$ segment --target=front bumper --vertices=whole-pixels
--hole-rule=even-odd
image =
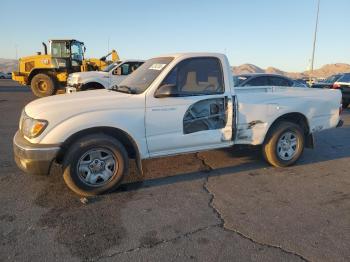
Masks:
[[[12,80],[16,81],[22,85],[26,85],[27,83],[27,75],[23,74],[22,74],[19,72],[12,72]]]
[[[83,84],[81,83],[75,83],[75,84],[67,82],[67,87],[73,87],[77,89],[80,89],[81,88]]]
[[[24,138],[20,132],[17,132],[14,137],[13,142],[14,158],[16,163],[18,167],[26,173],[30,174],[43,175],[48,175],[51,164],[56,157],[57,154],[60,149],[59,145],[47,145],[33,144],[28,141]]]

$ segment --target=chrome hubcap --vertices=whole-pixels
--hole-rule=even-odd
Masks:
[[[109,149],[92,149],[88,151],[79,159],[77,167],[77,171],[78,175],[82,182],[86,183],[90,186],[101,186],[107,183],[112,177],[118,169],[118,163],[114,157],[113,153]]]
[[[298,140],[296,135],[294,132],[288,131],[282,135],[278,141],[277,146],[277,152],[279,157],[284,160],[287,161],[291,160],[295,155],[297,151],[298,145]]]

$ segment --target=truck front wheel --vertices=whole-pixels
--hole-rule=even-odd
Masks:
[[[110,136],[101,134],[86,136],[75,142],[68,150],[68,152],[64,158],[63,164],[64,174],[63,172],[64,181],[71,190],[80,195],[87,196],[97,195],[112,191],[116,189],[123,178],[124,174],[128,172],[128,155],[123,145],[116,139]]]
[[[298,160],[302,153],[304,148],[305,140],[304,134],[302,129],[297,125],[293,123],[289,122],[280,122],[271,129],[268,134],[264,144],[263,145],[263,155],[267,162],[272,165],[278,167],[284,167],[289,166],[293,164]]]
[[[35,96],[40,97],[50,96],[54,94],[56,90],[54,81],[51,77],[46,74],[43,74],[41,73],[34,76],[31,81],[31,87],[32,91]]]

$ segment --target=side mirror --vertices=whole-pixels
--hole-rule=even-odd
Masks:
[[[114,69],[113,68],[112,75],[119,76],[122,74],[122,71],[120,67],[118,67]]]
[[[116,67],[118,68],[114,69],[114,75],[118,75],[118,76],[122,75],[122,68],[120,67]]]
[[[179,91],[178,93],[177,86],[174,84],[167,84],[160,86],[156,91],[154,95],[155,98],[175,97],[178,97],[179,95]]]

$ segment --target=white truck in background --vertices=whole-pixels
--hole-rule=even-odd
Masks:
[[[122,81],[130,74],[134,71],[141,65],[144,63],[144,60],[133,60],[129,59],[131,60],[120,61],[112,64],[108,66],[102,71],[98,71],[78,72],[70,74],[67,81],[66,93],[70,93],[79,91],[83,91],[97,89],[108,89],[115,85],[117,85]]]
[[[273,166],[282,167],[294,164],[302,154],[304,147],[313,147],[313,134],[319,131],[340,126],[341,94],[339,90],[321,90],[270,86],[234,88],[231,69],[226,55],[214,53],[180,53],[153,58],[148,60],[131,75],[112,89],[86,92],[42,98],[29,103],[24,109],[20,120],[19,129],[13,140],[15,161],[19,167],[27,173],[38,174],[48,174],[53,161],[62,165],[64,179],[69,188],[80,195],[95,195],[114,190],[128,172],[128,160],[133,157],[142,173],[142,159],[167,156],[227,147],[237,144],[261,145],[264,158]]]

